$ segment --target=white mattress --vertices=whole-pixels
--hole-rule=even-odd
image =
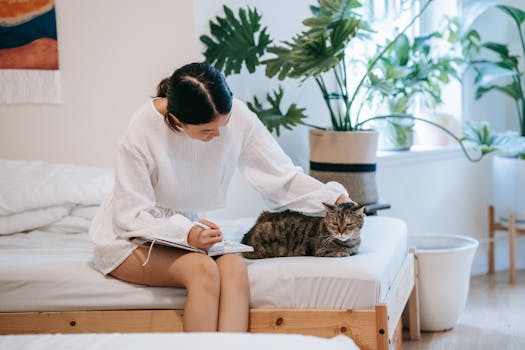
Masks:
[[[25,311],[54,311],[132,309],[183,309],[186,294],[184,289],[168,287],[145,287],[123,282],[97,272],[91,266],[92,246],[86,233],[71,234],[34,231],[28,234],[22,233],[0,237],[0,311],[6,312]],[[407,253],[407,232],[405,223],[398,219],[378,216],[366,218],[362,233],[362,244],[358,255],[346,258],[324,258],[302,257],[247,260],[250,282],[251,306],[255,308],[308,308],[371,309],[385,297]],[[215,221],[223,226],[226,239],[239,240],[253,222],[250,218],[233,221]]]
[[[286,350],[291,349],[314,350],[322,349],[331,350],[357,350],[358,348],[350,338],[340,335],[330,339],[292,334],[263,334],[241,333],[141,333],[123,334],[114,333],[110,334],[79,334],[29,335],[18,335],[0,336],[0,348],[13,350],[18,349],[35,349],[46,350],[67,349],[118,350],[123,349],[128,350],[161,349],[224,350],[243,350],[247,349],[254,350]]]

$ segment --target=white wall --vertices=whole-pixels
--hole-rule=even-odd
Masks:
[[[95,165],[112,166],[118,139],[125,129],[131,115],[137,107],[153,94],[157,83],[179,66],[197,57],[197,52],[193,16],[193,2],[189,0],[168,1],[164,0],[134,1],[118,0],[56,0],[56,6],[60,67],[62,87],[62,103],[57,105],[0,105],[0,158],[21,159],[41,159],[54,162],[72,162]]]

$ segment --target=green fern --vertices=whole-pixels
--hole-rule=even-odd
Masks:
[[[206,35],[200,36],[200,40],[206,47],[204,54],[207,61],[221,71],[227,76],[233,73],[240,73],[244,62],[249,72],[253,73],[258,65],[260,65],[260,59],[263,54],[272,41],[267,33],[267,27],[261,28],[260,20],[261,16],[256,9],[246,9],[240,8],[237,17],[230,8],[224,5],[223,7],[225,15],[224,17],[216,17],[217,22],[209,21],[211,37]]]

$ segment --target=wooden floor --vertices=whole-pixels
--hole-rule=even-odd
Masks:
[[[404,340],[402,350],[426,349],[439,350],[450,350],[454,349],[463,350],[473,349],[478,350],[525,350],[525,270],[517,271],[517,281],[516,285],[510,285],[507,271],[494,274],[471,277],[470,291],[466,307],[456,327],[450,331],[431,333],[422,333],[421,341],[412,341]]]

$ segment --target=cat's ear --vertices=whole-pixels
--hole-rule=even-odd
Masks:
[[[352,210],[353,211],[360,216],[363,217],[365,216],[364,209],[365,209],[365,205],[363,204],[354,206],[351,208]]]
[[[328,212],[333,212],[335,210],[335,206],[333,205],[328,204],[324,202],[322,202],[322,203],[327,211]]]

